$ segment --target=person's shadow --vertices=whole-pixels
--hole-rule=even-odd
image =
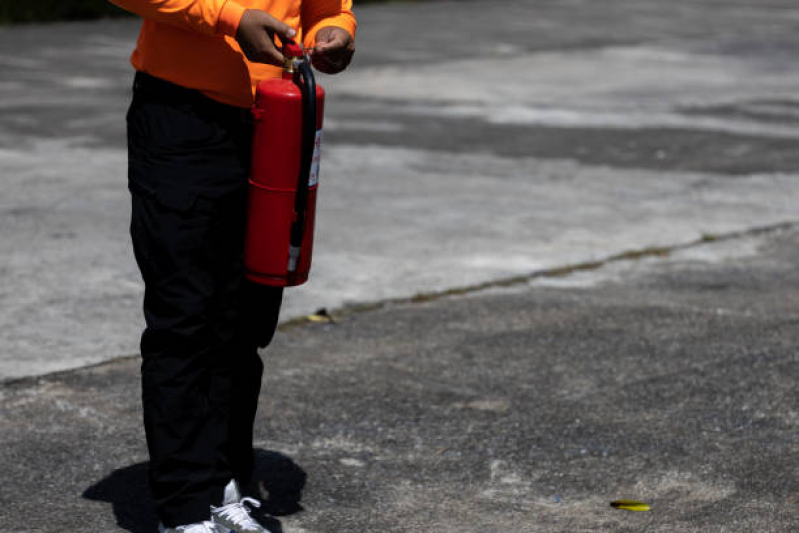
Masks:
[[[300,502],[307,475],[305,471],[290,458],[278,452],[259,449],[255,451],[255,471],[252,485],[248,490],[262,502],[260,509],[253,509],[253,515],[273,533],[283,533],[281,522],[275,517],[295,514],[303,509]],[[91,500],[108,502],[112,504],[118,526],[132,533],[152,533],[157,530],[158,520],[156,516],[148,484],[147,468],[149,463],[143,462],[116,470],[84,491],[83,497]]]

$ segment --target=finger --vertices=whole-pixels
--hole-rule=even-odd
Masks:
[[[314,52],[319,53],[325,53],[331,50],[335,50],[344,48],[347,44],[347,40],[344,35],[340,34],[332,34],[327,41],[319,43],[314,47]]]
[[[330,28],[326,27],[327,28],[323,28],[317,32],[314,39],[317,44],[331,41],[335,36],[336,32]]]
[[[276,19],[273,18],[265,24],[265,28],[266,28],[268,32],[273,32],[282,38],[294,38],[296,35],[296,31],[288,25]]]
[[[279,66],[283,66],[285,59],[283,55],[275,46],[271,39],[265,37],[259,47],[257,61],[262,63],[266,63]]]
[[[258,62],[278,66],[284,66],[286,60],[282,54],[276,51],[262,55]]]

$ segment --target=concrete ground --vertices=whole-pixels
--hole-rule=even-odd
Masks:
[[[798,292],[799,110],[799,7],[789,0],[721,2],[717,0],[505,1],[491,3],[435,2],[361,7],[357,59],[346,76],[321,79],[328,91],[318,235],[312,282],[287,294],[283,331],[270,349],[257,434],[268,521],[275,532],[415,531],[776,531],[799,531]],[[131,76],[126,60],[138,29],[135,20],[0,28],[0,377],[0,473],[0,531],[154,531],[145,477],[137,378],[141,286],[126,236],[129,207],[125,183],[124,118]],[[615,498],[638,498],[654,505],[649,513],[630,514],[607,506]],[[292,321],[322,307],[333,310],[337,323],[296,325]]]
[[[335,323],[293,327],[279,334],[267,355],[267,370],[256,428],[259,479],[272,533],[421,532],[794,532],[799,524],[799,361],[796,348],[799,343],[799,231],[793,229],[688,248],[662,257],[620,261],[570,275],[537,277],[512,286],[340,315]],[[138,359],[131,358],[89,368],[9,383],[2,392],[0,531],[123,531],[153,533],[156,524],[146,483],[146,456],[139,415]],[[609,501],[632,497],[652,504],[651,512],[635,513],[611,509]]]
[[[432,2],[361,7],[357,59],[345,76],[322,78],[329,91],[313,282],[288,294],[283,320],[315,311],[464,286],[610,257],[623,252],[691,243],[703,238],[799,221],[798,213],[799,69],[796,65],[798,8],[791,0],[756,2],[621,0],[606,2],[552,0],[531,2],[502,1],[489,10],[480,2]],[[132,74],[127,61],[139,23],[126,20],[0,28],[0,172],[3,182],[0,213],[0,377],[19,377],[66,369],[137,353],[141,325],[141,285],[127,238],[129,203],[125,176],[124,121]]]

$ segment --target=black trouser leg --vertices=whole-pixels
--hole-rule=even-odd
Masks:
[[[245,486],[250,480],[253,470],[253,430],[263,369],[263,364],[257,353],[257,348],[267,346],[271,340],[277,324],[282,295],[282,288],[269,287],[245,281],[242,299],[241,344],[239,350],[239,363],[233,370],[233,378],[230,415],[228,456],[235,478]]]
[[[246,480],[252,467],[252,435],[263,366],[255,350],[270,340],[277,320],[281,290],[255,287],[244,280],[242,260],[249,142],[249,126],[237,110],[216,104],[194,93],[157,82],[157,91],[137,90],[129,115],[129,175],[133,206],[131,232],[135,253],[145,284],[144,310],[147,327],[142,337],[142,384],[144,421],[150,458],[150,484],[160,519],[167,527],[208,520],[210,505],[220,503],[224,485],[234,476]]]
[[[175,525],[197,522],[208,518],[210,505],[220,502],[222,486],[233,476],[228,454],[229,421],[234,370],[253,356],[241,351],[237,331],[240,278],[237,283],[230,276],[241,276],[231,244],[224,229],[233,226],[228,219],[238,219],[239,207],[200,203],[188,212],[177,212],[166,209],[153,199],[134,194],[132,231],[135,251],[145,283],[145,313],[147,328],[142,337],[142,383],[144,420],[150,457],[150,476],[153,495],[164,524]],[[216,204],[231,203],[228,198]]]

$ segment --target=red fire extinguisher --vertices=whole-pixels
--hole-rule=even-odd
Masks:
[[[282,78],[262,81],[257,86],[253,114],[255,122],[252,162],[249,184],[247,223],[244,260],[247,278],[252,281],[272,286],[294,286],[304,283],[308,278],[311,262],[317,191],[324,99],[324,90],[315,81],[310,62],[299,45],[287,40],[282,48],[286,61]]]

